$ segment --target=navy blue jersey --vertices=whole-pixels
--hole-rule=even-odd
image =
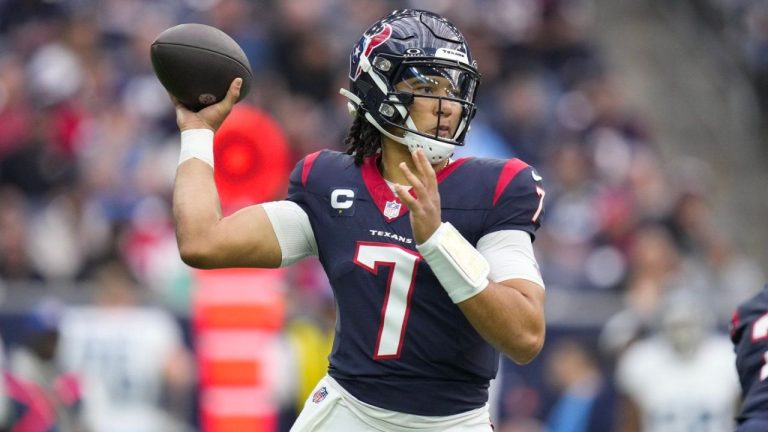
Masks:
[[[751,418],[746,420],[739,424],[735,432],[764,432],[768,431],[768,418]]]
[[[451,300],[416,249],[406,206],[398,200],[379,172],[374,158],[367,159],[362,166],[356,166],[351,156],[331,151],[322,151],[308,156],[297,165],[291,176],[288,199],[300,205],[308,214],[318,248],[319,258],[334,290],[338,312],[335,339],[330,358],[329,374],[354,396],[374,406],[411,414],[437,416],[451,415],[480,407],[486,402],[489,380],[496,375],[499,354],[482,339]],[[533,236],[539,224],[543,191],[532,168],[517,159],[507,161],[465,158],[453,162],[438,173],[443,221],[451,222],[473,246],[483,235],[500,230],[522,230]]]
[[[739,306],[732,318],[730,332],[736,355],[736,368],[739,375],[742,391],[742,409],[737,421],[742,423],[751,418],[768,418],[768,284],[762,291]]]

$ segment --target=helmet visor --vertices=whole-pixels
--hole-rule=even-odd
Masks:
[[[420,65],[414,64],[405,66],[399,76],[395,80],[400,91],[414,94],[416,96],[422,96],[443,97],[469,103],[473,102],[479,79],[476,73],[463,68],[438,65]]]

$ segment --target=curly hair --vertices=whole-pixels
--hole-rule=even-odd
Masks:
[[[363,113],[359,112],[355,118],[347,136],[344,141],[346,148],[346,154],[354,156],[354,161],[356,165],[360,166],[365,158],[375,155],[381,149],[381,134],[372,124],[365,119]]]

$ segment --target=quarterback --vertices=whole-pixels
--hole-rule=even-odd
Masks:
[[[351,50],[349,69],[350,87],[342,90],[354,119],[345,143],[346,152],[325,150],[308,155],[293,169],[287,199],[248,207],[222,218],[213,173],[213,135],[238,98],[241,79],[234,80],[226,99],[195,114],[176,103],[177,123],[181,131],[182,147],[174,191],[174,210],[180,254],[187,264],[200,268],[287,266],[309,255],[318,257],[332,285],[337,305],[336,332],[327,375],[320,381],[294,425],[293,431],[452,431],[492,431],[488,410],[488,381],[496,376],[499,352],[524,365],[540,352],[545,337],[544,286],[531,245],[543,212],[544,188],[536,171],[521,160],[451,159],[455,148],[462,145],[476,111],[475,100],[481,76],[462,33],[446,19],[424,10],[399,10],[373,24]]]

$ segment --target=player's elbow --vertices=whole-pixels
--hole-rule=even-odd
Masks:
[[[514,346],[507,350],[506,353],[516,364],[523,365],[529,363],[540,353],[543,347],[545,337],[543,329],[542,331],[532,332],[518,338],[515,342]]]
[[[210,248],[203,241],[183,240],[179,238],[178,243],[179,253],[181,258],[184,263],[191,267],[201,269],[207,269],[211,268],[210,261],[211,263],[210,255],[211,256]]]

